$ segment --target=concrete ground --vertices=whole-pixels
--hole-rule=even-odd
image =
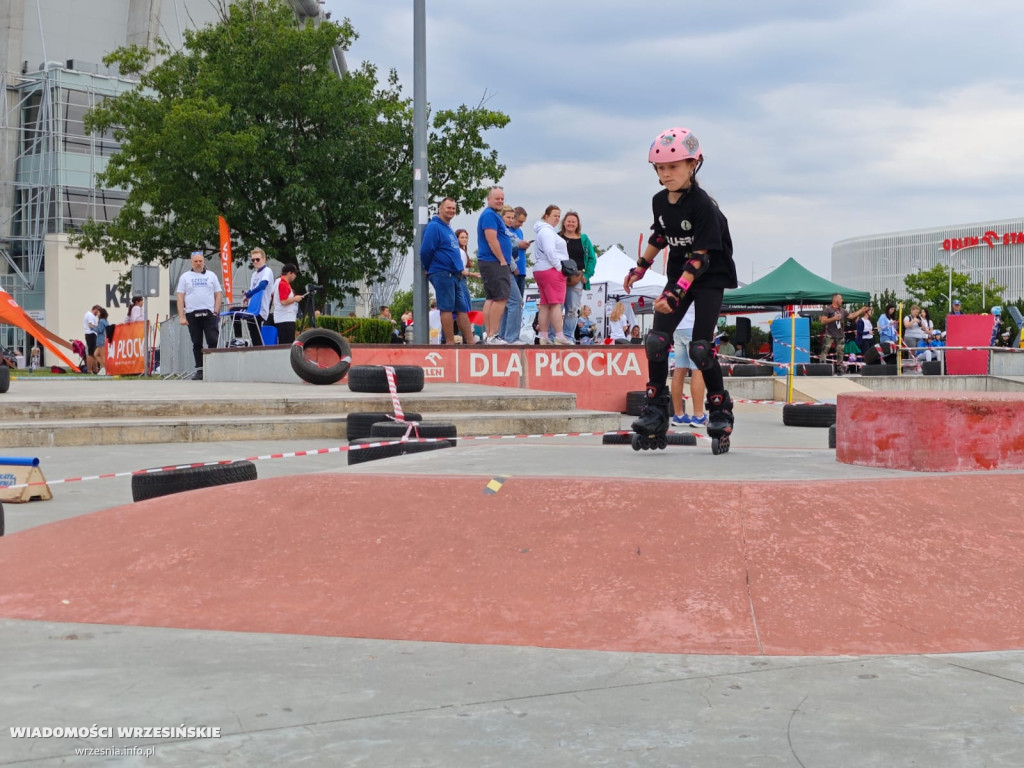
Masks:
[[[863,766],[1006,767],[1024,765],[1024,657],[1018,644],[985,653],[956,653],[789,656],[660,653],[249,632],[0,618],[0,765],[248,766],[253,765],[398,766]],[[892,500],[878,491],[880,481],[937,477],[839,464],[827,446],[827,429],[783,427],[780,406],[740,404],[732,452],[715,458],[705,439],[695,447],[648,453],[601,444],[600,437],[462,440],[457,448],[347,467],[344,452],[256,461],[260,479],[353,473],[382,479],[376,504],[386,508],[392,481],[415,484],[417,476],[526,477],[762,482],[805,488],[852,480],[849,509],[884,509]],[[62,483],[54,481],[173,464],[243,458],[338,447],[320,442],[234,442],[32,449],[55,495],[52,501],[5,505],[8,536],[0,540],[0,574],[22,531],[59,537],[74,530],[60,521],[96,513],[97,525],[110,508],[131,504],[130,477]],[[16,736],[8,729],[95,726],[115,729],[112,737]],[[947,492],[941,499],[922,495],[919,505],[973,516],[973,499]],[[219,736],[156,731],[117,736],[116,728],[219,727]],[[632,497],[616,500],[624,517],[636,506],[679,504],[679,499]],[[14,601],[31,602],[31,594],[0,589],[0,617]],[[97,573],[71,571],[84,587],[102,589]],[[54,577],[66,578],[75,560],[52,562]],[[250,385],[248,396],[271,396],[274,385]],[[173,604],[176,584],[165,583],[161,598]],[[133,545],[128,537],[109,542],[112,551]],[[995,480],[1018,479],[1021,473],[990,473]],[[68,552],[68,541],[54,541],[54,552]],[[152,750],[152,754],[124,754],[125,747]],[[189,495],[171,498],[187,508]]]

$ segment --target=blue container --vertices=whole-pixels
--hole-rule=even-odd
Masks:
[[[784,376],[788,374],[788,364],[791,359],[791,337],[793,326],[791,318],[780,318],[772,321],[771,330],[773,345],[773,361],[785,363],[785,366],[776,365],[774,369],[775,375]],[[795,323],[796,340],[794,345],[797,347],[794,358],[796,363],[810,363],[810,319],[798,316]]]
[[[261,336],[264,345],[276,345],[278,342],[278,330],[273,326],[265,325],[261,327]]]
[[[39,458],[31,457],[0,457],[0,465],[38,467],[40,462]]]

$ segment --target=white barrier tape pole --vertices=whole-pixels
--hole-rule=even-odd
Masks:
[[[385,376],[386,374],[389,390],[393,405],[393,411],[395,415],[396,421],[404,421],[404,414],[398,397],[396,384],[395,371],[393,366],[384,366]]]

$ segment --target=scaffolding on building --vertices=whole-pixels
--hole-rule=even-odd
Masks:
[[[97,188],[96,176],[106,165],[107,160],[120,146],[109,134],[85,134],[84,115],[107,98],[134,86],[130,82],[108,75],[83,70],[85,66],[69,60],[66,65],[49,63],[38,72],[18,76],[2,75],[0,81],[6,102],[0,124],[0,134],[5,138],[0,153],[0,198],[7,204],[0,207],[0,255],[10,270],[17,274],[26,291],[35,291],[44,265],[46,235],[72,233],[88,219],[109,220],[116,216],[126,197],[125,191]]]
[[[109,134],[87,134],[84,127],[84,114],[107,98],[134,85],[99,66],[70,60],[66,62],[46,62],[36,72],[28,72],[27,61],[21,74],[0,73],[0,93],[4,94],[0,116],[0,274],[3,286],[27,312],[42,312],[44,304],[44,277],[47,236],[72,234],[88,219],[109,220],[117,215],[127,196],[123,190],[97,188],[96,177],[120,146]],[[0,341],[13,346],[24,346],[24,335],[10,333]]]

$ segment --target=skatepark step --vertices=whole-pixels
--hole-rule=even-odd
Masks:
[[[6,422],[0,433],[0,448],[156,443],[318,439],[343,440],[347,437],[345,415],[308,414],[276,418],[266,416],[194,417],[176,419],[160,418],[116,418],[49,421]],[[460,436],[612,431],[619,429],[619,414],[574,410],[540,411],[451,412],[426,410],[422,412],[424,420],[454,423]]]

